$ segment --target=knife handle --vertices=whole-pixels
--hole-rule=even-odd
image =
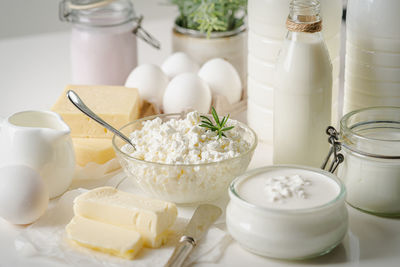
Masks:
[[[181,267],[183,263],[187,257],[196,245],[196,241],[191,237],[187,236],[182,236],[179,242],[172,255],[165,266],[166,267]]]

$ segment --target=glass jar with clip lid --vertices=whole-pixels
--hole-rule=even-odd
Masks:
[[[327,130],[330,135],[330,142],[334,144],[332,154],[341,155],[335,152],[341,149],[343,154],[341,160],[345,159],[343,163],[338,169],[338,176],[343,181],[347,188],[347,203],[360,210],[376,215],[383,216],[396,217],[400,216],[400,107],[370,107],[363,109],[355,110],[345,115],[340,122],[340,133],[333,128]]]
[[[59,10],[59,16],[61,21],[71,22],[72,26],[71,39],[71,50],[72,82],[78,84],[117,85],[123,85],[130,72],[137,66],[137,51],[136,36],[137,36],[156,48],[160,48],[160,43],[141,27],[141,23],[144,17],[136,15],[134,8],[130,0],[64,0],[60,3]]]

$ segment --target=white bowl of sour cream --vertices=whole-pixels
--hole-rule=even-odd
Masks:
[[[254,169],[235,179],[231,184],[229,190],[230,200],[226,213],[226,221],[228,230],[234,239],[244,248],[254,253],[264,256],[282,259],[302,259],[314,257],[327,253],[337,246],[342,240],[347,232],[348,226],[348,215],[345,203],[345,187],[336,176],[326,171],[314,168],[289,165],[276,165]]]

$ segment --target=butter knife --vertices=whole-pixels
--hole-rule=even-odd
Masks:
[[[210,226],[215,222],[222,212],[220,208],[216,206],[208,204],[202,204],[196,209],[194,214],[185,229],[181,238],[172,255],[167,263],[164,267],[180,267],[196,245],[198,241],[202,238],[207,231]]]

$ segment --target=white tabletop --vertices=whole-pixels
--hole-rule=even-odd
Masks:
[[[56,99],[69,81],[70,74],[69,53],[69,32],[63,32],[0,40],[0,117],[5,117],[15,112],[30,109],[48,109]],[[349,233],[341,244],[329,254],[312,260],[297,262],[274,260],[254,255],[241,248],[235,241],[230,244],[219,261],[216,265],[221,266],[306,266],[314,265],[333,266],[400,266],[400,219],[394,219],[382,218],[362,213],[348,206],[350,219]],[[14,239],[23,227],[14,226],[0,219],[0,267],[19,266],[66,266],[65,264],[41,257],[31,258],[24,258],[16,252],[14,245]],[[139,63],[160,63],[170,52],[170,37],[171,21],[156,20],[146,23],[146,28],[153,33],[162,41],[163,48],[160,52],[139,41]],[[271,146],[267,144],[260,144],[257,149],[249,168],[271,164]],[[199,264],[199,266],[212,266],[215,264]]]

